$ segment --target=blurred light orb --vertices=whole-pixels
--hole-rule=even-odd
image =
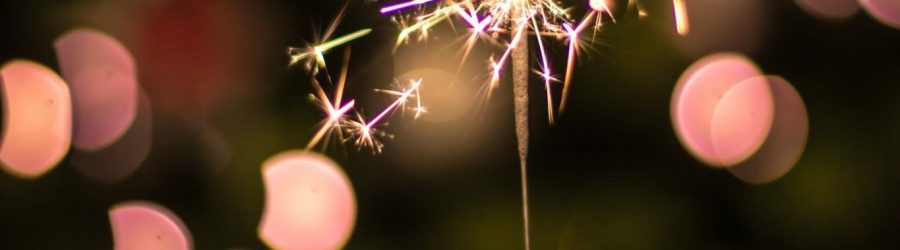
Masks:
[[[152,138],[152,113],[150,100],[146,93],[141,92],[139,96],[138,111],[132,126],[115,142],[101,149],[93,151],[86,151],[72,150],[70,157],[70,163],[83,175],[93,180],[108,184],[116,183],[130,176],[140,167],[151,150]]]
[[[109,66],[122,71],[129,75],[134,75],[137,73],[134,60],[127,48],[116,39],[108,34],[93,29],[85,28],[75,28],[60,36],[55,40],[54,45],[63,76],[72,76],[86,68],[98,66]]]
[[[743,161],[759,149],[771,128],[774,112],[772,93],[767,82],[763,81],[751,81],[745,80],[730,88],[721,98],[713,113],[710,134],[714,151],[720,163],[727,166]]]
[[[305,151],[286,151],[270,158],[263,163],[262,172],[266,195],[266,202],[264,211],[258,230],[259,237],[271,247],[277,249],[339,249],[343,247],[351,235],[356,220],[356,202],[354,192],[350,181],[338,165],[326,157],[316,153]]]
[[[130,53],[120,42],[108,35],[98,31],[83,28],[71,31],[58,38],[55,43],[56,50],[63,76],[69,84],[72,93],[74,120],[73,143],[76,149],[91,151],[99,150],[115,142],[127,131],[136,117],[139,87],[136,74],[134,62]]]
[[[768,132],[773,115],[771,95],[764,84],[751,83],[739,84],[746,79],[762,74],[751,60],[741,55],[732,53],[721,53],[705,57],[691,65],[680,78],[674,90],[671,101],[671,117],[676,134],[683,145],[698,159],[711,166],[726,167],[744,160],[756,151]]]
[[[119,203],[109,210],[109,215],[115,250],[187,250],[193,248],[192,238],[188,229],[176,215],[164,207],[150,202],[138,201]]]
[[[854,15],[860,8],[859,3],[855,0],[794,0],[794,2],[808,13],[819,18],[828,19],[839,20],[848,18]]]
[[[417,68],[401,74],[396,78],[402,81],[418,79],[422,79],[422,85],[419,92],[422,96],[423,105],[427,111],[419,118],[427,122],[438,123],[457,121],[466,114],[471,111],[472,105],[471,94],[476,91],[470,84],[466,84],[459,81],[456,75],[446,71],[434,68]]]
[[[0,149],[0,163],[7,172],[22,178],[35,178],[47,172],[57,165],[67,152],[71,141],[72,112],[68,86],[56,73],[42,65],[34,62],[22,60],[14,60],[4,65],[0,70],[2,91],[4,121]]]
[[[808,117],[805,105],[800,95],[792,85],[781,77],[772,76],[750,78],[744,82],[752,82],[767,83],[772,92],[774,103],[775,116],[772,122],[772,128],[765,141],[756,154],[744,161],[728,169],[734,176],[749,184],[763,184],[779,179],[792,169],[800,158],[805,148],[808,136]]]
[[[876,19],[886,25],[900,30],[900,1],[894,0],[859,0],[859,2],[866,11]]]

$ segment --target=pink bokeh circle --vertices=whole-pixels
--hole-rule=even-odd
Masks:
[[[164,207],[153,203],[141,201],[134,201],[117,204],[109,210],[109,217],[113,235],[114,249],[119,250],[188,250],[193,248],[192,238],[188,229],[176,215]]]
[[[340,167],[334,162],[322,155],[306,151],[287,151],[272,157],[264,162],[262,171],[266,195],[265,209],[258,230],[259,237],[271,247],[278,249],[341,249],[349,238],[354,226],[356,217],[356,202],[352,185]]]
[[[771,97],[764,84],[749,83],[739,84],[745,80],[762,74],[752,61],[742,55],[731,53],[721,53],[705,57],[690,66],[680,78],[674,90],[671,101],[671,117],[676,134],[683,145],[697,158],[710,166],[725,167],[744,160],[756,150],[768,131],[772,115]]]
[[[69,90],[66,84],[56,73],[44,66],[34,62],[22,60],[14,60],[4,65],[0,71],[0,83],[2,90],[4,124],[0,144],[0,165],[10,173],[23,178],[35,178],[47,172],[57,165],[68,151],[71,140],[72,111]]]

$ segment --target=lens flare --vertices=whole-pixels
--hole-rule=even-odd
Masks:
[[[182,221],[173,213],[164,207],[150,202],[138,201],[116,204],[109,211],[109,217],[113,235],[114,249],[121,250],[131,250],[135,249],[148,250],[188,250],[193,248],[193,242],[189,231]]]
[[[273,249],[305,249],[312,250],[341,249],[352,233],[356,217],[356,202],[353,188],[348,178],[337,164],[324,156],[307,151],[286,151],[270,158],[263,163],[262,174],[266,192],[266,204],[258,229],[259,237]]]
[[[0,165],[11,174],[24,178],[35,178],[51,170],[68,152],[72,134],[72,110],[69,90],[66,84],[56,73],[42,65],[34,62],[22,60],[14,60],[5,64],[0,71],[2,90],[4,123],[0,145]]]

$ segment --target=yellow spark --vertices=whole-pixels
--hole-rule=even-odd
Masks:
[[[538,72],[544,80],[547,103],[548,121],[550,124],[554,124],[553,105],[552,92],[550,84],[553,79],[551,74],[547,57],[543,44],[543,40],[541,36],[537,36],[536,39],[538,43],[538,49],[540,53],[541,65],[542,70]],[[537,30],[538,29],[536,20],[532,19],[532,24],[534,29]]]
[[[688,35],[689,30],[689,22],[688,18],[686,5],[684,0],[673,0],[674,13],[677,33],[682,36]]]
[[[323,43],[315,47],[317,52],[323,53],[335,47],[369,34],[373,29],[363,29],[340,37]]]
[[[336,131],[342,140],[341,124],[345,114],[351,110],[355,106],[355,101],[351,100],[346,104],[341,104],[346,78],[350,55],[350,51],[348,48],[344,58],[344,66],[335,89],[334,102],[330,101],[324,90],[315,78],[312,79],[312,85],[314,89],[314,94],[312,98],[316,103],[325,113],[326,117],[318,131],[308,143],[306,147],[307,150],[311,149],[321,141],[321,140]]]
[[[312,46],[306,49],[304,49],[293,47],[289,47],[288,52],[290,59],[289,65],[293,65],[302,61],[310,59],[314,61],[308,61],[307,67],[312,69],[314,74],[317,72],[317,68],[320,67],[325,68],[326,66],[324,55],[325,53],[334,48],[364,36],[370,33],[373,29],[363,29],[337,38],[332,40],[329,40],[318,45]],[[317,66],[316,68],[311,67],[313,62],[315,62]]]
[[[564,24],[569,41],[569,45],[567,63],[565,78],[564,77],[563,91],[559,108],[559,112],[562,113],[566,107],[574,65],[576,54],[579,44],[579,34],[583,31],[594,16],[595,11],[591,11],[574,30],[568,23]]]

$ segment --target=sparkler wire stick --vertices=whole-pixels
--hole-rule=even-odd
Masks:
[[[527,38],[523,38],[522,27],[515,35],[517,37],[513,39],[512,66],[514,98],[515,122],[517,141],[520,163],[520,179],[521,186],[525,249],[530,250],[529,207],[528,201],[527,176],[527,170],[526,166],[528,151],[529,137],[528,114],[528,74],[529,70],[528,61],[528,45]],[[521,26],[528,27],[525,3],[513,7],[513,18],[520,18]]]

